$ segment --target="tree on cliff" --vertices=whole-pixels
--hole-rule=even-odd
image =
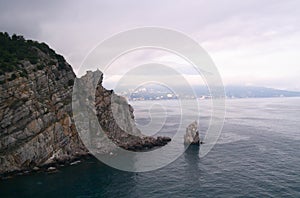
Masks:
[[[7,72],[11,72],[17,70],[22,70],[20,65],[20,61],[28,61],[32,64],[37,64],[39,60],[39,53],[37,49],[41,50],[43,52],[53,58],[58,60],[58,65],[62,70],[65,60],[61,55],[56,54],[54,50],[50,49],[48,45],[44,43],[40,43],[36,41],[28,40],[24,39],[24,37],[19,35],[14,34],[11,36],[6,32],[0,32],[0,76]]]

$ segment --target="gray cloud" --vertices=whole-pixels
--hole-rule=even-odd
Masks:
[[[131,28],[143,26],[159,26],[166,27],[181,31],[189,35],[205,46],[214,59],[223,61],[230,52],[230,58],[235,58],[236,54],[242,54],[249,63],[254,51],[259,51],[254,58],[258,60],[271,56],[262,53],[264,43],[267,53],[273,53],[269,48],[276,50],[275,54],[282,49],[282,45],[286,45],[293,51],[300,49],[300,15],[299,11],[300,1],[294,0],[287,1],[275,0],[232,0],[224,1],[220,0],[204,1],[181,0],[177,1],[169,0],[162,1],[158,0],[146,1],[134,0],[126,1],[122,0],[110,1],[106,0],[94,1],[79,1],[75,2],[70,0],[41,1],[35,0],[20,1],[12,0],[8,1],[0,0],[0,31],[21,34],[28,38],[39,40],[47,43],[58,52],[64,55],[76,70],[79,66],[89,51],[104,39],[118,32]],[[278,57],[279,61],[270,60],[270,65],[263,66],[270,67],[277,62],[283,62],[284,58],[289,57],[289,64],[294,66],[290,68],[292,76],[296,72],[294,68],[298,63],[294,56],[288,56],[285,53],[285,57]],[[243,71],[243,67],[235,67],[220,63],[220,69],[226,73],[235,72],[237,68]],[[290,75],[286,75],[279,78],[289,80]],[[252,65],[255,70],[259,66]],[[294,39],[289,42],[288,38]],[[241,61],[240,65],[245,64]]]

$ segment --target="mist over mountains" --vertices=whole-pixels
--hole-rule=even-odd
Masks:
[[[271,88],[262,87],[252,86],[227,86],[225,87],[226,95],[227,97],[242,98],[259,98],[278,97],[298,97],[300,96],[300,92],[284,90],[277,89]]]
[[[195,98],[200,98],[204,99],[206,98],[210,98],[210,93],[208,87],[204,86],[195,86],[187,88],[178,86],[174,88],[175,87],[167,87],[162,85],[154,84],[148,84],[139,87],[135,89],[119,90],[117,92],[131,100],[150,100],[171,99],[184,98],[188,99]],[[226,98],[260,98],[283,97],[300,97],[300,92],[284,90],[277,89],[264,87],[252,86],[245,86],[232,85],[224,87],[225,91]]]

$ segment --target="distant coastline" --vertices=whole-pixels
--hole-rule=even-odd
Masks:
[[[118,94],[123,96],[129,101],[165,100],[190,99],[200,99],[198,100],[207,99],[211,99],[211,96],[207,87],[203,86],[193,87],[195,93],[188,93],[182,88],[178,90],[181,92],[174,93],[170,90],[166,88],[155,85],[140,87],[135,90],[124,90],[119,92]],[[276,89],[264,87],[248,86],[225,86],[226,99],[251,98],[268,98],[291,97],[300,97],[300,92]]]

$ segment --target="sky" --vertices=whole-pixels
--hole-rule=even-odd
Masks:
[[[8,1],[0,0],[0,31],[23,35],[27,38],[46,43],[57,52],[63,55],[72,66],[76,73],[90,51],[107,38],[119,32],[134,28],[149,26],[155,26],[168,28],[182,32],[198,42],[208,53],[213,60],[219,71],[225,85],[252,85],[300,91],[300,14],[299,10],[300,0],[218,0],[205,1],[197,0],[159,0],[143,1],[139,0],[91,1],[62,1],[40,1],[34,0],[20,1],[12,0]],[[168,62],[178,60],[171,55],[154,53],[146,57],[147,51],[136,55],[136,59],[153,57],[156,60],[164,60]],[[134,64],[136,60],[132,56],[123,61],[123,65]]]

